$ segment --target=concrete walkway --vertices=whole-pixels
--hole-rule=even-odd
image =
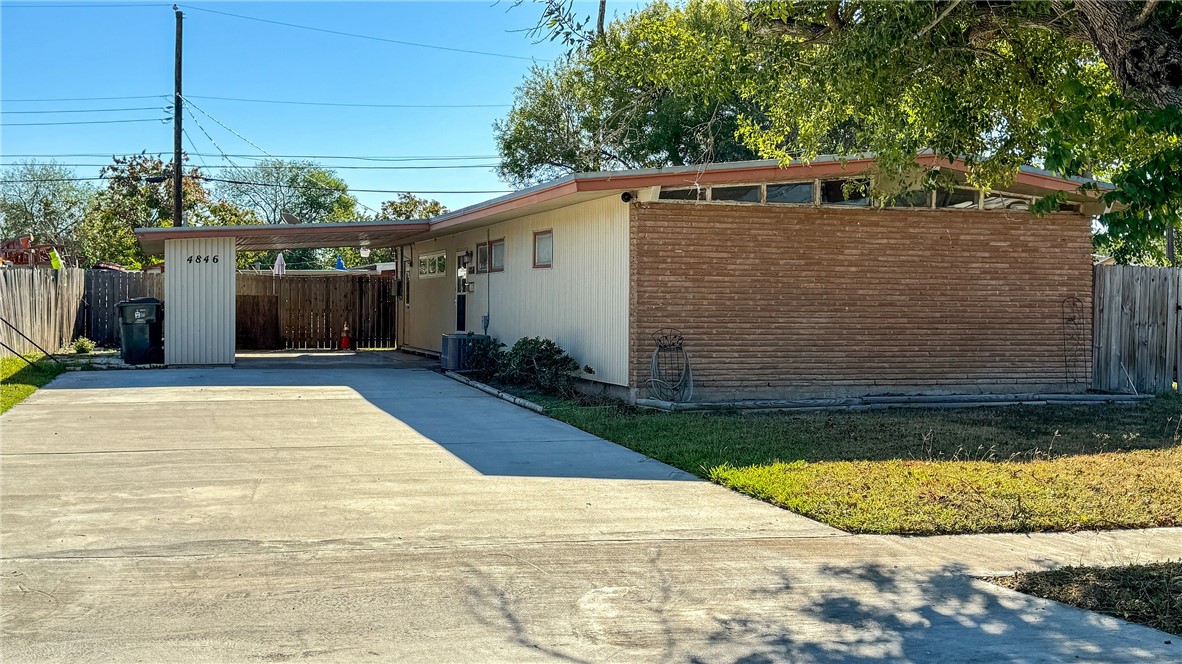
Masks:
[[[1174,557],[1182,550],[1182,530],[1098,534],[910,539],[852,536],[731,492],[550,419],[526,411],[422,369],[413,360],[367,356],[341,361],[263,359],[235,369],[69,373],[0,418],[0,658],[5,662],[46,661],[732,661],[736,662],[905,661],[1182,661],[1181,639],[1000,589],[969,576],[1082,562],[1122,563]]]

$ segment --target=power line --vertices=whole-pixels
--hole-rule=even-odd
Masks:
[[[530,57],[442,46],[387,38],[290,23],[268,19],[237,14],[187,5],[178,5],[182,8],[248,20],[288,27],[336,35],[414,47],[462,53],[528,61],[546,61]]]
[[[192,112],[194,108],[209,118],[240,139],[266,155],[271,156],[267,151],[243,136],[184,97],[180,97],[185,103],[185,108],[198,126],[218,151],[222,153],[223,158],[230,162],[232,165],[237,166],[221,149],[212,138],[205,130]],[[381,212],[355,199],[356,204],[380,216]],[[303,176],[311,182],[310,174],[303,172]],[[242,168],[237,170],[242,173]]]
[[[398,189],[370,189],[340,188],[312,185],[292,185],[281,183],[264,183],[200,176],[184,175],[188,178],[234,184],[271,187],[287,187],[299,189],[310,189],[329,190],[344,193],[356,192],[363,193],[387,193],[434,194],[486,194],[509,193],[513,190],[420,190]],[[109,175],[93,177],[17,179],[6,179],[0,180],[0,184],[17,183],[36,183],[89,181],[110,179]]]
[[[343,192],[379,193],[445,194],[485,194],[508,193],[513,190],[417,190],[395,189],[371,189],[339,188],[317,185],[292,185],[281,183],[263,183],[202,176],[198,176],[198,179],[226,183],[258,186],[285,187],[300,189],[309,189],[326,190]]]
[[[0,183],[39,183],[64,182],[103,180],[108,178],[104,176],[96,177],[84,177],[62,178],[45,178],[23,179],[8,179],[0,180]]]
[[[80,125],[103,124],[128,123],[157,122],[166,122],[168,119],[160,118],[144,118],[142,119],[120,119],[110,120],[76,121],[43,122],[13,123],[0,123],[0,127],[21,126],[39,126]]]
[[[336,170],[438,170],[461,169],[495,168],[499,165],[494,163],[476,164],[424,165],[376,166],[339,165],[318,163],[317,167]],[[76,168],[85,168],[110,166],[110,163],[56,163],[57,166]],[[243,168],[243,166],[233,164],[229,166],[221,165],[203,165],[203,168],[216,169],[224,169]],[[218,156],[206,153],[185,152],[190,156],[196,157],[204,162],[204,157],[211,157]],[[7,163],[9,164],[0,164],[0,168],[19,165],[20,164]],[[188,143],[196,149],[191,138]],[[183,132],[188,137],[187,131]]]
[[[4,99],[0,100],[4,103],[29,103],[52,102],[87,101],[133,100],[134,99],[149,99],[166,98],[171,95],[143,95],[140,96],[90,97],[56,98],[24,99]],[[10,5],[3,5],[7,9]]]
[[[160,107],[129,107],[127,108],[89,109],[65,109],[43,110],[24,110],[18,111],[0,110],[0,114],[54,114],[77,113],[97,113],[160,110]]]
[[[20,5],[4,4],[3,9],[35,9],[58,8],[110,8],[131,7],[143,8],[170,7],[170,4],[162,3],[130,3],[108,4],[32,4]]]
[[[507,108],[512,104],[390,104],[304,101],[242,98],[201,95],[187,95],[185,98],[253,103],[315,106],[338,107],[373,108],[435,109],[445,109],[454,108],[458,109],[473,108]]]
[[[374,156],[290,154],[286,155],[221,153],[191,153],[195,156],[215,157],[219,156],[254,159],[336,159],[390,162],[425,161],[457,161],[483,159],[496,159],[499,155],[461,155],[439,156]],[[145,151],[89,153],[81,153],[9,154],[4,156],[12,158],[48,158],[134,156],[143,154],[161,155],[172,151]]]

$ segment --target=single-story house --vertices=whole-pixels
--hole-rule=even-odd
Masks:
[[[595,373],[584,376],[591,385],[629,399],[650,397],[658,340],[682,340],[657,373],[690,367],[694,400],[819,398],[898,394],[1065,392],[1086,390],[1092,357],[1092,216],[1101,211],[1096,195],[1078,191],[1083,180],[1061,178],[1034,168],[1023,168],[1004,191],[985,191],[967,186],[909,190],[882,207],[867,197],[865,184],[877,178],[872,157],[825,157],[784,167],[773,161],[574,174],[427,220],[257,226],[137,229],[145,253],[165,255],[165,359],[169,365],[232,364],[235,360],[235,251],[306,247],[393,247],[399,261],[397,341],[402,348],[438,354],[445,333],[482,331],[510,345],[522,336],[550,337]],[[966,165],[921,157],[921,164],[942,170],[943,181],[965,182]],[[1068,198],[1059,211],[1037,216],[1027,210],[1034,200],[1059,191]]]
[[[825,158],[785,168],[771,161],[571,175],[431,219],[430,230],[407,245],[408,271],[400,340],[405,347],[438,352],[443,333],[482,330],[508,344],[523,336],[547,336],[595,372],[584,377],[628,398],[646,397],[659,330],[679,329],[691,369],[695,400],[836,397],[893,394],[1065,392],[1085,390],[1091,362],[1092,215],[1098,212],[1096,199],[1078,192],[1080,182],[1025,167],[1005,192],[965,188],[909,192],[885,207],[873,205],[860,185],[874,177],[872,158]],[[1027,210],[1033,200],[1061,190],[1070,200],[1057,212],[1038,217]],[[457,270],[467,268],[465,295],[458,295]],[[964,164],[943,165],[943,170],[964,175]]]

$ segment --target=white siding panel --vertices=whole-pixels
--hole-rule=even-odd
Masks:
[[[413,256],[446,249],[449,257],[448,278],[418,279],[417,269],[412,269],[410,306],[406,309],[404,345],[438,351],[442,334],[455,328],[455,251],[474,250],[477,242],[505,238],[506,253],[504,272],[471,276],[476,289],[467,299],[467,329],[481,332],[481,315],[490,314],[489,334],[510,345],[523,336],[540,336],[555,340],[579,362],[596,370],[588,379],[618,385],[627,385],[628,278],[629,270],[628,206],[615,195],[416,244]],[[553,268],[533,268],[533,232],[553,229],[554,255]]]
[[[172,365],[202,365],[233,364],[235,355],[236,246],[233,238],[169,240],[165,242],[165,320],[164,327],[166,363]]]

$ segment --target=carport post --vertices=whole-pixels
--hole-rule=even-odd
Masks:
[[[164,322],[165,362],[169,365],[233,365],[235,358],[236,324],[236,242],[234,237],[197,238],[165,240],[165,318]]]

